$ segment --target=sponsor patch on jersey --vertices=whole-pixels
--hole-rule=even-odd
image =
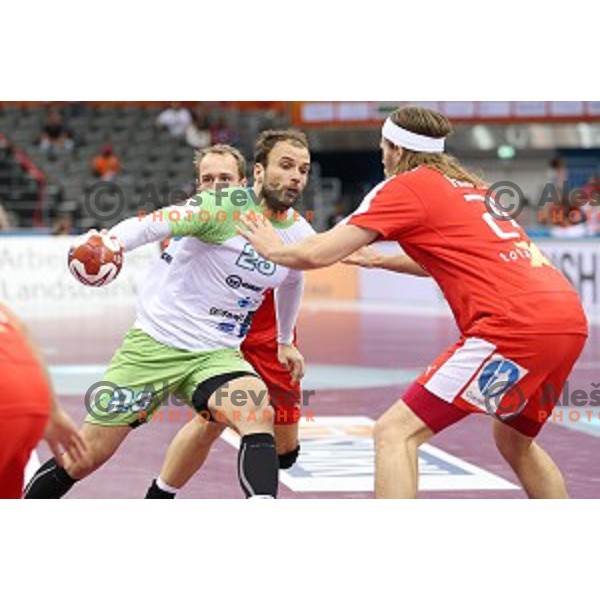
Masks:
[[[244,281],[240,276],[236,275],[229,275],[226,279],[226,284],[233,289],[240,289],[238,288],[247,289],[256,292],[262,292],[264,288],[254,285]]]

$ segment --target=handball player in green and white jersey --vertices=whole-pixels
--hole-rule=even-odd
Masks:
[[[296,374],[290,371],[289,365],[280,363],[276,312],[273,291],[269,289],[262,304],[253,316],[251,327],[240,348],[245,359],[250,363],[266,385],[271,405],[275,409],[274,428],[275,440],[280,470],[292,468],[300,455],[299,422],[302,416],[301,403],[305,397]],[[214,444],[227,426],[222,423],[192,417],[178,432],[169,446],[159,475],[154,478],[146,493],[146,499],[174,499],[178,493],[203,466]],[[196,152],[194,164],[196,168],[197,191],[213,190],[218,186],[246,186],[246,161],[238,149],[227,145],[215,145]],[[253,171],[255,180],[268,188],[280,180],[282,174],[294,168],[287,154],[287,139],[278,132],[266,131],[258,139],[255,146]],[[180,242],[175,241],[170,244],[167,253],[172,254],[176,252]],[[296,175],[301,184],[299,192],[303,191],[304,179]],[[168,265],[164,261],[157,268],[167,269]]]
[[[201,416],[228,425],[241,435],[238,463],[239,482],[246,497],[276,497],[278,482],[278,462],[273,433],[273,412],[265,386],[239,349],[267,289],[274,288],[278,326],[279,358],[290,366],[294,378],[303,376],[304,360],[291,342],[303,292],[303,277],[300,271],[283,268],[263,259],[236,230],[245,214],[270,221],[286,244],[297,242],[314,233],[310,226],[293,208],[305,186],[311,166],[307,139],[301,132],[264,132],[281,155],[276,172],[268,183],[259,172],[253,189],[230,187],[195,195],[183,205],[172,206],[142,218],[136,216],[120,223],[110,231],[127,253],[147,243],[155,243],[170,237],[176,239],[177,252],[163,254],[162,260],[152,269],[138,299],[137,319],[110,363],[102,380],[110,386],[90,399],[81,433],[89,448],[90,460],[74,462],[65,457],[64,468],[53,459],[41,466],[26,489],[25,498],[61,498],[74,484],[105,464],[132,430],[152,418],[152,413],[173,394],[184,399]]]

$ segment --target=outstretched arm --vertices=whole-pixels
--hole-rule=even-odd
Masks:
[[[157,242],[164,240],[171,235],[171,229],[167,219],[161,220],[157,220],[156,213],[142,218],[138,217],[133,217],[125,220],[115,226],[110,230],[109,235],[116,238],[122,245],[125,252],[128,252],[148,243]]]
[[[258,252],[266,259],[281,265],[300,270],[306,270],[322,268],[336,263],[360,248],[373,242],[380,235],[375,231],[350,225],[339,225],[327,232],[308,237],[301,242],[285,246],[269,222],[265,220],[257,219],[244,222],[243,226],[238,227],[238,232],[249,241]]]
[[[234,210],[234,205],[228,199],[224,205],[222,195],[206,192],[189,198],[185,203],[163,208],[148,215],[128,219],[118,224],[110,231],[110,235],[116,237],[122,244],[126,252],[145,244],[159,242],[169,237],[181,237],[192,236],[209,243],[220,243],[231,237],[234,228],[233,224],[240,212]],[[246,190],[233,190],[241,194],[244,200],[248,198]]]
[[[430,277],[429,273],[415,261],[407,255],[403,254],[386,255],[380,253],[369,247],[365,247],[360,249],[342,261],[346,264],[355,265],[365,268],[375,268],[382,269],[398,273],[413,275],[419,277]]]

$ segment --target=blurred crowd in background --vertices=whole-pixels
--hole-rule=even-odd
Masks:
[[[237,146],[251,162],[254,141],[261,130],[294,126],[292,103],[192,102],[21,102],[0,103],[0,230],[7,232],[30,230],[60,234],[78,233],[93,227],[108,227],[130,215],[168,205],[174,193],[192,194],[195,184],[194,151],[217,143]],[[523,208],[516,217],[528,229],[544,235],[577,238],[597,235],[600,231],[600,150],[586,149],[585,163],[574,161],[558,147],[535,153],[535,160],[523,160],[503,146],[494,153],[470,151],[463,158],[460,145],[453,147],[451,139],[448,146],[467,166],[479,170],[490,183],[499,178],[513,179],[524,187]],[[346,127],[337,131],[307,130],[313,151],[313,166],[310,185],[303,200],[303,208],[317,211],[315,225],[318,230],[329,229],[357,207],[365,193],[383,178],[378,148],[379,133],[376,127],[352,130]],[[99,188],[98,182],[115,184]]]

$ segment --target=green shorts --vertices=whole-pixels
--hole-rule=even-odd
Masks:
[[[105,426],[136,426],[149,420],[154,412],[173,395],[180,401],[173,401],[177,405],[191,404],[192,397],[198,385],[216,376],[237,372],[257,375],[238,349],[229,349],[195,352],[169,347],[155,340],[140,329],[131,329],[112,359],[102,381],[91,387],[85,399],[87,412],[85,422]]]

